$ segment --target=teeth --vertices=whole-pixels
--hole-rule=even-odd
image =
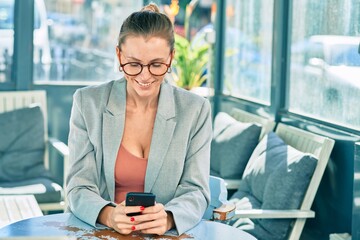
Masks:
[[[152,83],[152,82],[144,84],[145,83],[136,82],[141,86],[146,87],[151,85]]]

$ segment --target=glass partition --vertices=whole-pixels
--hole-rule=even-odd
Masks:
[[[327,1],[307,0],[305,1],[293,1],[293,7],[291,33],[290,91],[289,96],[289,110],[299,114],[354,128],[360,129],[360,108],[356,105],[360,98],[360,56],[358,52],[360,40],[359,34],[360,30],[359,20],[360,16],[359,0],[331,0]]]
[[[120,0],[113,1],[105,0],[35,0],[35,5],[39,10],[35,18],[34,41],[34,82],[47,81],[59,82],[62,81],[106,81],[119,78],[121,75],[118,70],[118,64],[116,59],[115,50],[117,42],[117,37],[122,23],[125,18],[134,11],[141,9],[144,1]],[[36,45],[42,46],[36,50]]]
[[[6,82],[10,81],[11,77],[12,57],[13,53],[14,35],[14,0],[2,0],[0,3],[0,82]]]
[[[232,96],[248,99],[269,104],[270,100],[271,66],[272,46],[273,16],[273,10],[274,0],[262,0],[244,1],[230,0],[226,2],[226,22],[225,45],[225,51],[223,92]]]

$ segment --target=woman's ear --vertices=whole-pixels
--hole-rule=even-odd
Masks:
[[[119,63],[118,68],[120,73],[121,71],[122,73],[121,60],[121,52],[119,47],[117,45],[116,49],[116,53]]]
[[[120,63],[120,59],[121,53],[120,49],[117,45],[116,50],[116,54],[118,58],[118,59]]]

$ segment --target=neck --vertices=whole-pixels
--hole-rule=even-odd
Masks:
[[[158,104],[159,94],[151,96],[146,97],[142,97],[136,94],[136,92],[130,91],[128,89],[127,94],[126,100],[127,102],[127,106],[133,108],[133,109],[144,110],[144,111],[152,109],[157,109]]]

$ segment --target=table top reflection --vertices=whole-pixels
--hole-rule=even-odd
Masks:
[[[91,240],[96,239],[117,240],[115,239],[126,240],[146,240],[150,239],[173,240],[175,239],[188,240],[225,240],[229,239],[234,240],[240,239],[245,240],[254,240],[255,238],[249,234],[243,231],[227,225],[220,223],[208,221],[202,221],[192,229],[180,236],[176,236],[175,231],[169,231],[164,236],[146,235],[139,233],[135,233],[128,235],[122,235],[113,230],[108,228],[96,229],[77,218],[72,213],[64,213],[62,214],[55,214],[32,218],[13,223],[0,229],[0,239],[19,239],[24,236],[29,237],[38,237],[38,239],[56,239],[62,236],[62,239],[86,239]]]

